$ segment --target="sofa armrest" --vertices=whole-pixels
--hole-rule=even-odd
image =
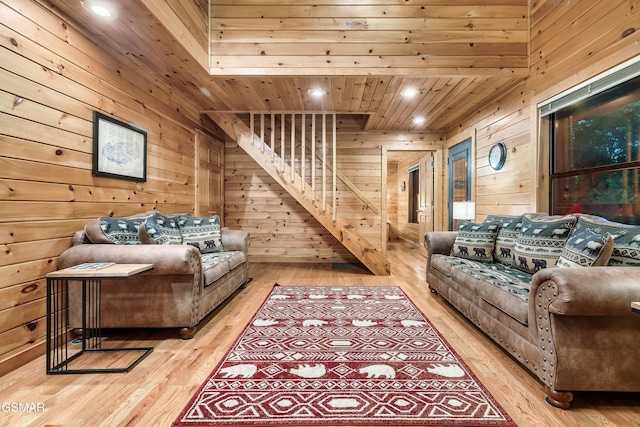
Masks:
[[[442,254],[449,255],[450,253],[458,233],[457,231],[440,231],[436,232],[425,232],[423,244],[427,251],[426,274],[428,278],[431,262],[431,256],[435,254]]]
[[[222,245],[225,251],[242,251],[246,253],[248,249],[250,242],[251,237],[247,231],[243,230],[238,230],[230,229],[225,227],[221,229],[221,239]]]
[[[449,255],[452,248],[458,233],[457,231],[442,231],[438,232],[429,232],[425,233],[424,238],[424,245],[427,250],[429,254],[444,254]]]
[[[543,269],[533,276],[529,299],[529,328],[533,342],[537,342],[540,358],[533,361],[540,379],[545,384],[549,398],[554,405],[567,408],[574,390],[609,390],[626,391],[637,390],[640,383],[640,376],[637,372],[637,359],[633,356],[638,350],[638,322],[630,307],[631,302],[640,298],[640,267],[575,267]]]
[[[550,313],[557,315],[574,316],[623,316],[632,315],[630,305],[631,301],[640,301],[640,267],[607,267],[592,267],[550,268],[541,270],[533,276],[530,291],[530,316],[540,298],[543,293],[550,294],[542,300],[549,303],[548,309]]]
[[[96,262],[111,262],[129,264],[153,264],[155,268],[146,274],[155,275],[182,274],[200,274],[201,266],[201,257],[199,252],[195,247],[188,245],[127,245],[105,244],[83,244],[81,245],[73,246],[62,253],[58,259],[57,266],[60,269],[83,263]]]

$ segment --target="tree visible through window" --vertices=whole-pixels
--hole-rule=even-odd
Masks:
[[[551,183],[551,207],[554,214],[574,213],[579,212],[597,214],[610,219],[640,225],[640,76],[620,85],[561,110],[553,114],[551,127],[553,148]]]

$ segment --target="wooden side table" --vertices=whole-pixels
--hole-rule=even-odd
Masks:
[[[638,314],[640,314],[640,302],[633,302],[632,301],[631,306],[632,311]]]
[[[107,373],[128,372],[149,354],[153,351],[153,347],[135,348],[103,348],[100,325],[100,298],[101,280],[106,279],[126,279],[152,269],[154,264],[85,263],[47,274],[47,327],[46,354],[47,374],[96,373]],[[81,343],[72,339],[69,324],[69,303],[68,290],[70,281],[82,281],[82,334]],[[97,366],[101,361],[105,366]],[[97,357],[101,355],[108,357]]]

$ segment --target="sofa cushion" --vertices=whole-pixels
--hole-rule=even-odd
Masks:
[[[493,256],[494,261],[507,266],[512,266],[515,264],[514,257],[514,249],[517,238],[520,233],[522,222],[522,216],[507,216],[489,215],[485,221],[495,221],[499,222],[499,229],[496,238]]]
[[[462,261],[464,259],[455,257],[449,255],[439,254],[433,254],[430,259],[431,263],[431,267],[439,271],[445,275],[445,276],[450,277],[452,268],[455,264],[451,260],[458,260]]]
[[[514,248],[515,262],[515,267],[522,271],[532,274],[544,268],[552,267],[556,266],[557,261],[561,255],[566,242],[576,222],[577,218],[571,215],[563,217],[548,217],[524,215],[523,218],[521,232],[518,237]]]
[[[451,250],[451,255],[462,258],[483,262],[493,263],[493,253],[495,241],[499,225],[497,221],[492,222],[488,221],[478,224],[468,221],[463,221],[459,227],[458,234]]]
[[[476,275],[469,274],[470,271],[480,271],[490,264],[482,262],[454,257],[449,257],[453,259],[449,262],[453,263],[451,270],[451,279],[457,283],[460,286],[470,291],[475,295],[479,295],[478,286],[482,286],[483,284]]]
[[[640,266],[640,226],[627,225],[606,220],[607,219],[589,215],[583,215],[579,217],[584,223],[589,225],[592,230],[602,234],[609,233],[613,240],[613,251],[608,263],[609,266]]]
[[[222,252],[202,254],[202,262],[205,281],[205,287],[210,285],[223,276],[238,266],[247,262],[246,254],[241,251],[225,251],[227,252]]]
[[[221,253],[214,253],[202,254],[202,260],[204,279],[204,286],[207,287],[222,277],[230,271],[229,264],[226,259],[230,256],[227,253],[223,252]]]
[[[444,274],[448,277],[451,277],[453,269],[457,266],[468,266],[471,268],[482,269],[486,264],[481,262],[457,257],[455,256],[440,254],[434,254],[431,258],[431,267],[436,269]],[[471,289],[474,293],[475,293],[475,289]]]
[[[91,221],[85,225],[85,232],[88,239],[95,244],[141,244],[139,237],[139,228],[146,218],[144,215],[137,217],[100,217]]]
[[[179,220],[179,216],[167,216],[157,211],[154,214],[145,220],[140,228],[139,232],[140,242],[147,244],[182,244],[182,237],[180,231]]]
[[[531,280],[532,275],[504,265],[499,263],[474,265],[470,263],[459,263],[452,268],[451,277],[460,285],[465,287],[479,295],[483,300],[499,309],[522,324],[528,324],[528,303]]]
[[[199,249],[201,253],[208,253],[223,252],[223,246],[221,242],[220,219],[216,214],[215,216],[207,217],[192,216],[180,218],[180,229],[184,245],[187,244],[194,246]]]
[[[557,262],[557,267],[573,267],[606,266],[610,258],[613,251],[613,240],[609,232],[601,233],[597,226],[586,221],[582,218],[579,218],[575,227],[564,247],[560,257]]]
[[[246,263],[247,261],[247,257],[245,252],[239,251],[234,251],[232,252],[226,252],[232,254],[228,259],[229,266],[230,270],[232,270],[242,264]]]

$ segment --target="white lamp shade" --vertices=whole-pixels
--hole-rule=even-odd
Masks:
[[[475,203],[471,201],[463,201],[459,202],[453,202],[453,219],[462,220],[473,220],[475,217]]]

